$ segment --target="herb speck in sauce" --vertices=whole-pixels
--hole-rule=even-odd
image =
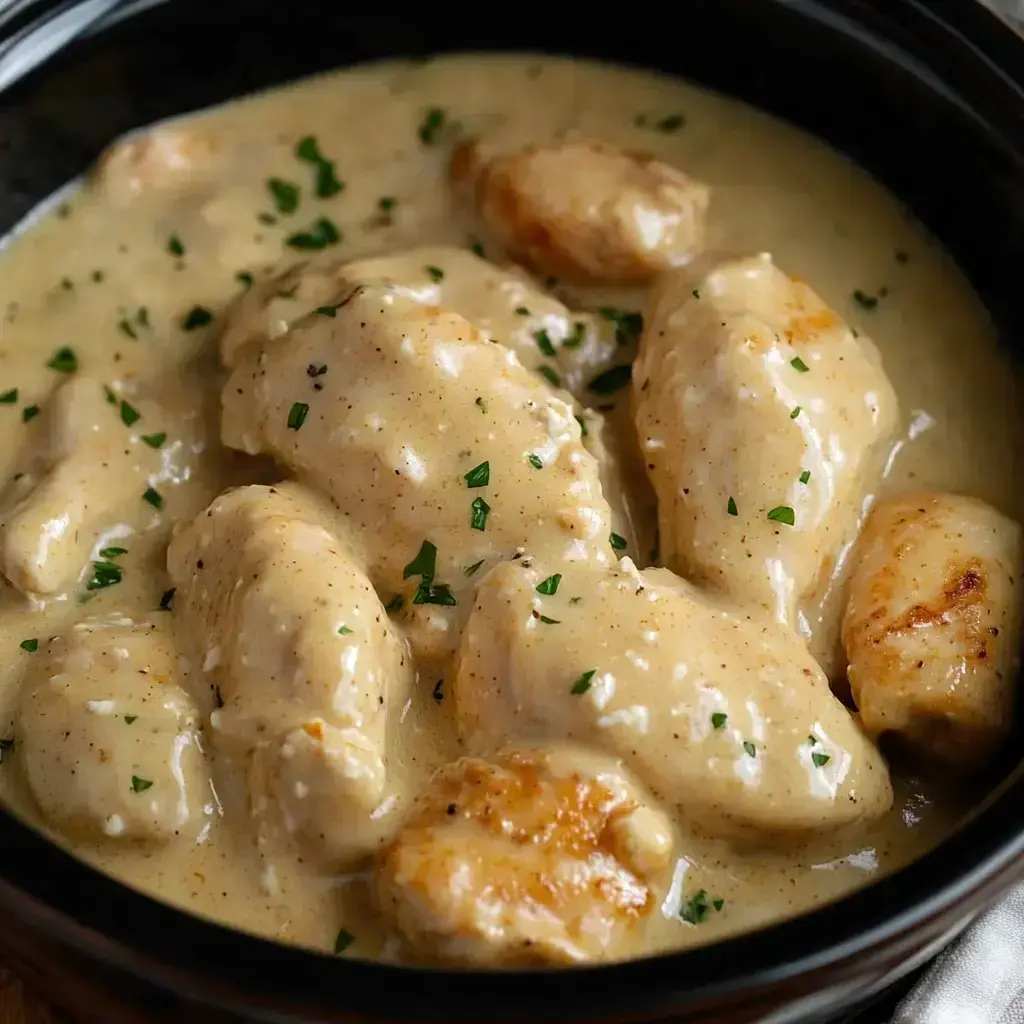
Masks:
[[[535,587],[537,593],[548,596],[555,595],[562,579],[562,574],[556,573],[545,579]]]
[[[591,669],[582,673],[573,684],[569,692],[573,695],[581,695],[587,692],[591,686],[591,681],[597,670]]]
[[[446,114],[443,109],[434,107],[426,111],[418,129],[418,135],[421,142],[425,145],[433,145],[446,123]]]
[[[141,417],[140,413],[131,405],[126,400],[120,400],[120,418],[125,425],[130,427],[136,423]]]
[[[213,319],[213,315],[210,310],[200,306],[195,306],[188,313],[182,322],[182,326],[185,331],[192,331],[209,325]]]
[[[142,496],[144,500],[154,508],[158,510],[162,508],[164,499],[161,494],[152,487],[148,487],[144,492]]]
[[[42,411],[38,405],[30,405],[24,407],[22,411],[22,421],[26,423],[32,420]]]
[[[879,301],[877,297],[869,294],[860,289],[855,289],[853,293],[853,298],[855,302],[865,310],[875,310]]]
[[[488,517],[491,508],[483,498],[477,497],[473,502],[471,506],[471,528],[480,531],[485,531]]]
[[[289,411],[287,419],[287,428],[293,430],[298,431],[303,425],[306,419],[309,409],[308,403],[294,402]]]
[[[472,469],[463,476],[468,488],[473,489],[488,486],[489,482],[489,462],[485,461]]]
[[[167,251],[173,256],[177,258],[184,257],[186,249],[180,239],[175,233],[168,237],[167,246]]]
[[[278,212],[285,215],[291,214],[298,208],[300,196],[300,187],[295,184],[275,177],[268,180],[267,186]]]
[[[767,512],[767,519],[771,521],[778,522],[785,525],[791,526],[795,526],[795,512],[793,508],[789,506],[776,506]]]
[[[21,649],[32,654],[38,650],[38,638],[31,638],[22,641],[19,645]]]
[[[132,790],[136,793],[144,792],[153,786],[153,782],[149,780],[133,775],[131,778],[131,784]]]

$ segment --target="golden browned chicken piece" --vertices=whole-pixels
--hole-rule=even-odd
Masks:
[[[416,957],[429,961],[459,961],[484,966],[522,966],[617,958],[641,940],[645,918],[656,905],[651,881],[666,870],[675,841],[667,818],[648,801],[616,762],[574,749],[545,752],[510,752],[489,761],[466,757],[441,769],[422,794],[403,829],[381,857],[377,877],[378,896],[385,916],[391,919]]]
[[[649,155],[626,152],[605,141],[581,139],[547,147],[534,147],[488,159],[477,141],[466,143],[454,153],[451,172],[455,183],[473,185],[476,204],[486,225],[513,256],[539,272],[577,282],[643,280],[672,267],[685,264],[702,248],[709,187]]]
[[[865,727],[872,734],[896,732],[929,756],[968,769],[981,765],[996,753],[1011,724],[1018,651],[1022,558],[1020,526],[977,499],[950,494],[921,492],[884,501],[871,512],[855,550],[849,602],[843,625],[843,639],[849,663],[849,681]]]

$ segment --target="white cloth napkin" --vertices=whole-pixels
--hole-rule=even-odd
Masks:
[[[1020,884],[1003,896],[998,905],[972,924],[956,942],[942,954],[897,1009],[892,1024],[1024,1024],[1024,884]]]

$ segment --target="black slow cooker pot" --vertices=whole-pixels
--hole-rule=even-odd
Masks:
[[[902,198],[957,259],[992,313],[1007,346],[1024,345],[1024,40],[976,0],[687,0],[662,8],[477,7],[458,12],[443,3],[360,9],[327,0],[136,0],[128,18],[96,19],[117,0],[11,1],[0,4],[0,47],[42,16],[54,36],[27,61],[57,51],[0,94],[0,236],[46,195],[84,169],[115,136],[137,126],[321,70],[375,58],[453,50],[520,49],[575,54],[661,68],[736,96],[810,130],[869,169]],[[713,946],[626,964],[546,972],[494,973],[397,968],[306,952],[228,930],[142,896],[82,864],[6,813],[0,812],[0,953],[82,1021],[453,1022],[809,1022],[841,1019],[926,961],[1022,872],[1024,783],[1016,764],[1006,763],[993,782],[993,794],[955,836],[912,866],[820,910]]]

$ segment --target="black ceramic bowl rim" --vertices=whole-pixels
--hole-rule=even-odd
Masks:
[[[951,908],[968,899],[991,901],[1008,883],[1024,853],[1024,828],[1019,814],[1024,785],[1018,771],[986,801],[966,827],[911,865],[837,901],[800,916],[705,947],[618,964],[553,971],[502,972],[418,969],[333,957],[240,933],[155,901],[81,863],[5,811],[0,811],[0,847],[3,851],[0,908],[6,922],[19,922],[73,949],[87,959],[150,979],[172,992],[187,990],[211,1006],[238,1007],[240,991],[248,1007],[262,1006],[261,1019],[280,1020],[350,1012],[395,1019],[414,1005],[423,1019],[543,1019],[555,1014],[576,1018],[585,1004],[589,1018],[639,1020],[677,1008],[685,1011],[728,995],[732,1005],[765,990],[829,968],[823,1000],[843,984],[834,968],[882,945],[896,962],[902,953],[919,951],[911,933],[924,921],[943,918]],[[972,88],[987,112],[999,113],[994,96],[1006,100],[999,123],[985,126],[1011,140],[1015,153],[1024,155],[1024,90],[1006,68],[1024,69],[1024,43],[1004,23],[971,0],[932,4],[903,0],[908,23],[934,21],[947,32],[946,44],[960,71],[956,89],[969,105]],[[870,5],[859,0],[780,0],[821,19],[839,19]],[[862,25],[856,30],[867,45],[889,47]]]

